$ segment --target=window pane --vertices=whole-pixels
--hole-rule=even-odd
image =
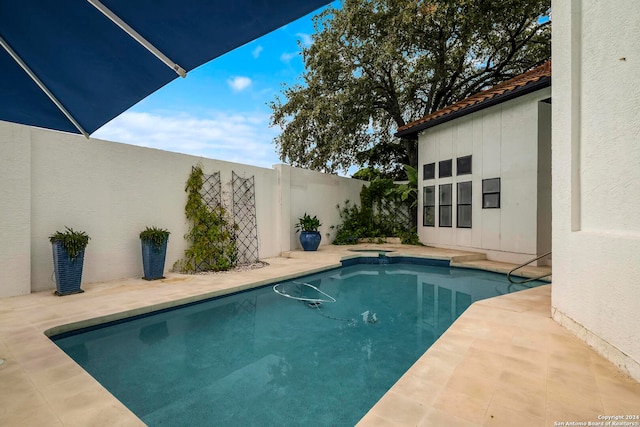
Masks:
[[[450,158],[449,160],[441,161],[439,163],[439,176],[440,178],[445,177],[451,177],[452,175],[452,161]]]
[[[495,193],[500,192],[500,178],[496,178],[492,179],[487,179],[483,180],[482,186],[483,190],[482,189],[483,193]]]
[[[457,183],[457,204],[472,204],[472,182],[467,182]]]
[[[451,227],[452,225],[452,207],[450,206],[440,206],[440,211],[439,226],[442,227]]]
[[[435,186],[426,186],[428,187],[424,187],[423,202],[424,206],[435,206]]]
[[[431,206],[425,206],[423,210],[423,226],[434,226],[435,224],[435,207]]]
[[[457,208],[457,228],[471,228],[472,224],[472,205],[459,205]]]
[[[457,175],[471,174],[472,172],[472,155],[468,156],[457,158]]]
[[[423,178],[424,180],[429,179],[434,179],[435,177],[435,163],[429,163],[431,164],[427,164],[423,165]]]
[[[452,184],[445,184],[439,186],[439,192],[440,198],[439,196],[440,204],[443,205],[451,205],[452,203]]]
[[[484,194],[483,197],[483,208],[499,208],[500,206],[500,194],[498,193],[494,193],[490,194]]]

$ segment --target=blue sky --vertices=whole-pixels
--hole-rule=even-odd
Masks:
[[[267,104],[281,92],[283,82],[290,85],[296,82],[304,70],[299,44],[310,45],[313,31],[312,18],[317,11],[232,51],[191,71],[185,79],[178,78],[148,97],[95,132],[92,136],[97,138],[229,161],[267,167],[280,163],[272,139],[280,133],[279,127],[269,128],[270,109]]]

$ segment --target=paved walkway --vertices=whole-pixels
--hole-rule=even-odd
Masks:
[[[598,415],[636,414],[640,412],[640,385],[627,377],[550,318],[550,285],[475,303],[456,322],[369,412],[359,423],[363,426],[449,426],[500,425],[553,426],[555,421],[598,421]],[[57,298],[51,291],[0,299],[0,402],[0,426],[125,426],[144,425],[139,419],[53,344],[45,335],[103,322],[202,299],[338,266],[342,257],[356,255],[346,247],[323,246],[319,252],[292,252],[266,261],[271,265],[261,269],[230,273],[191,276],[171,274],[164,280],[151,282],[138,279],[128,279],[82,286],[86,293]],[[422,247],[383,245],[395,253],[451,260],[457,265],[507,272],[511,265],[480,260],[477,254]],[[541,268],[529,268],[526,274],[539,274]]]

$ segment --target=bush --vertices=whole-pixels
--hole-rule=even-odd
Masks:
[[[403,195],[406,191],[405,187],[398,188],[391,179],[376,177],[371,182],[369,186],[363,186],[360,194],[361,206],[353,205],[347,200],[343,207],[337,205],[342,223],[331,228],[336,230],[336,237],[333,243],[337,245],[354,244],[358,243],[359,239],[368,239],[373,240],[388,237],[400,237],[403,243],[416,245],[421,244],[417,235],[415,227],[411,228],[399,220],[393,206],[404,203],[412,209],[410,205],[413,201],[410,197]]]
[[[189,194],[185,208],[186,218],[193,223],[184,238],[191,242],[191,246],[185,250],[185,259],[179,260],[172,267],[176,271],[191,273],[201,271],[221,271],[228,270],[236,266],[238,258],[235,233],[238,227],[228,219],[227,211],[221,206],[209,207],[202,201],[201,190],[203,186],[203,172],[200,165],[194,167],[186,185],[185,191]]]
[[[65,231],[63,232],[57,231],[48,238],[52,244],[59,243],[66,251],[71,260],[75,260],[86,247],[90,239],[86,232],[82,231],[76,231],[71,228],[65,226]]]

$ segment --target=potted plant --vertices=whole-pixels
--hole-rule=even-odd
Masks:
[[[90,238],[86,232],[76,231],[66,226],[64,232],[57,231],[48,238],[52,244],[54,269],[56,284],[56,289],[55,294],[60,296],[85,292],[80,288],[83,268],[84,252]]]
[[[170,231],[155,227],[147,227],[139,235],[141,241],[144,276],[143,279],[148,280],[155,280],[164,278],[163,274],[166,255],[167,244]]]
[[[297,231],[300,231],[300,243],[305,251],[316,251],[321,241],[321,236],[317,229],[322,225],[317,217],[318,216],[310,217],[306,212],[303,217],[299,218],[298,223],[295,227]]]

